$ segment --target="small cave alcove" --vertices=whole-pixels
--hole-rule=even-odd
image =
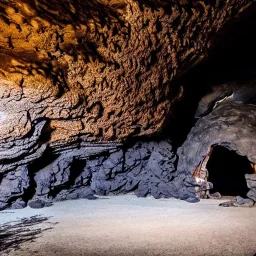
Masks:
[[[208,161],[206,166],[209,173],[208,180],[210,182],[214,185],[211,193],[219,192],[223,196],[238,196],[245,197],[249,190],[246,183],[245,174],[252,174],[253,170],[249,161],[246,156],[242,156],[238,154],[234,151],[222,146],[215,146],[212,151],[211,155]]]

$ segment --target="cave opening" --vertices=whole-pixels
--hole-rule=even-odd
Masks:
[[[242,156],[238,154],[234,151],[222,146],[214,146],[211,155],[208,161],[206,166],[208,171],[208,181],[212,183],[213,187],[211,193],[219,192],[223,196],[238,196],[245,197],[249,190],[246,183],[245,174],[253,174],[253,169],[250,162],[246,156]]]

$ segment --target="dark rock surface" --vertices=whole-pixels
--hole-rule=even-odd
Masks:
[[[219,204],[219,206],[226,207],[253,207],[255,205],[255,201],[249,198],[243,198],[239,196],[238,196],[233,200],[232,200]]]
[[[37,199],[33,201],[29,201],[28,204],[31,208],[38,209],[46,207],[50,207],[52,204],[53,203],[42,201],[44,200]]]
[[[254,163],[256,162],[256,105],[246,105],[232,101],[221,104],[208,115],[200,119],[192,129],[185,142],[178,150],[179,159],[178,168],[178,173],[184,173],[192,175],[195,169],[203,158],[206,156],[208,148],[215,145],[221,145],[227,147],[228,149],[236,151],[239,155],[247,156],[250,161]]]
[[[217,104],[225,99],[228,99],[237,102],[245,104],[252,104],[256,105],[256,80],[251,80],[253,81],[239,82],[233,82],[217,85],[211,86],[210,90],[211,92],[206,94],[205,96],[200,99],[195,115],[196,118],[199,118],[211,112],[213,109]]]
[[[8,208],[12,208],[25,207],[28,201],[29,206],[33,208],[41,208],[52,202],[61,200],[85,198],[90,200],[96,199],[95,195],[123,194],[133,192],[140,197],[151,195],[156,198],[167,197],[174,197],[183,199],[192,202],[198,201],[195,195],[195,191],[192,185],[184,183],[185,176],[176,174],[177,156],[173,151],[170,143],[166,141],[151,141],[149,142],[138,142],[131,146],[121,145],[100,145],[90,146],[69,150],[55,157],[49,162],[49,156],[43,156],[29,165],[23,167],[22,171],[4,174],[0,183],[1,195],[1,209]]]
[[[198,184],[191,176],[192,170],[200,162],[208,147],[214,144],[223,144],[256,162],[255,141],[255,107],[236,103],[228,103],[213,110],[213,112],[200,120],[179,152],[179,167],[177,172],[177,155],[168,141],[160,138],[147,142],[142,139],[160,135],[169,119],[174,116],[175,108],[184,95],[185,87],[178,83],[181,77],[197,63],[207,58],[224,28],[232,24],[239,16],[244,15],[255,1],[245,0],[223,1],[182,1],[94,0],[46,1],[24,0],[8,1],[0,0],[0,209],[11,208],[15,209],[25,207],[28,203],[35,208],[44,207],[52,202],[60,200],[86,198],[92,200],[98,198],[94,195],[104,195],[134,192],[137,196],[174,197],[193,202],[197,201],[195,188]],[[248,91],[241,87],[235,89],[228,86],[221,86],[201,101],[196,115],[200,117],[211,111],[217,101],[233,94],[233,99],[245,103],[253,103],[255,97],[252,93],[253,89]],[[255,190],[253,186],[247,196],[253,199]],[[137,141],[134,145],[127,145],[131,138]]]
[[[178,174],[185,174],[188,176],[192,176],[196,168],[199,164],[206,156],[208,153],[208,148],[220,145],[236,152],[240,155],[247,157],[250,162],[255,163],[256,161],[256,105],[247,105],[229,100],[231,101],[223,102],[220,104],[208,115],[200,119],[192,129],[185,142],[178,150],[179,160],[177,170]],[[256,202],[255,174],[249,175],[249,173],[246,177],[248,187],[250,190],[247,196]]]
[[[246,105],[231,100],[221,103],[209,114],[200,119],[191,131],[182,147],[178,149],[179,159],[172,148],[171,143],[165,140],[157,141],[141,141],[130,145],[117,143],[88,143],[84,137],[79,140],[70,141],[63,148],[63,144],[56,143],[49,145],[42,134],[49,128],[47,119],[40,119],[33,123],[29,132],[18,140],[6,139],[0,152],[1,157],[0,186],[0,209],[10,208],[16,209],[25,207],[30,201],[35,202],[39,200],[44,203],[40,207],[55,201],[84,198],[92,200],[97,198],[97,195],[123,194],[132,192],[141,197],[151,195],[156,198],[167,197],[174,197],[193,202],[198,201],[197,189],[208,192],[209,187],[203,188],[192,176],[194,169],[205,156],[208,148],[214,145],[222,145],[235,151],[239,154],[247,156],[252,163],[256,162],[255,142],[256,136],[256,128],[255,105]],[[247,174],[246,178],[249,190],[247,197],[256,202],[255,176]]]
[[[254,174],[246,174],[245,177],[247,184],[248,188],[250,189],[247,195],[247,197],[251,199],[256,203],[256,173]]]
[[[239,196],[237,197],[236,198],[236,205],[240,207],[252,207],[255,203],[252,199],[248,198],[243,198]]]
[[[219,1],[199,1],[117,0],[51,0],[21,0],[9,1],[1,0],[0,19],[0,139],[18,141],[30,131],[34,123],[43,118],[48,119],[48,126],[44,131],[44,141],[61,143],[64,148],[69,141],[79,140],[82,135],[89,141],[123,141],[130,137],[147,136],[159,133],[173,111],[174,107],[183,94],[183,88],[176,81],[189,69],[206,58],[221,34],[223,28],[244,14],[255,1],[247,0]],[[34,148],[34,152],[41,150]]]

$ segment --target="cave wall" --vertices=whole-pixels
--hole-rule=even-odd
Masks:
[[[92,145],[78,149],[67,150],[58,155],[44,155],[39,159],[28,165],[23,167],[19,167],[14,171],[10,171],[0,179],[0,209],[11,208],[21,208],[27,205],[29,201],[33,202],[39,199],[43,202],[52,202],[70,199],[77,199],[81,198],[96,199],[95,195],[113,195],[130,193],[134,193],[141,198],[151,194],[154,198],[169,197],[175,197],[190,201],[196,200],[195,196],[194,189],[184,183],[185,175],[178,176],[176,171],[177,159],[177,155],[173,152],[171,144],[166,141],[153,141],[147,142],[137,142],[132,145],[118,145],[114,146],[102,145]]]
[[[177,167],[179,157],[170,140],[160,135],[168,120],[175,114],[177,104],[184,96],[184,88],[178,81],[191,68],[206,58],[221,34],[224,27],[229,25],[247,11],[254,1],[246,0],[224,1],[149,1],[121,0],[105,1],[101,0],[85,1],[48,1],[24,0],[8,1],[0,0],[0,209],[25,207],[30,200],[40,199],[45,202],[50,202],[67,199],[86,198],[93,199],[96,195],[119,194],[134,192],[137,196],[152,195],[156,198],[165,197],[175,197],[192,202],[198,201],[194,186],[195,182],[186,166],[181,167],[184,161]],[[182,160],[187,152],[179,151]]]
[[[171,1],[137,1],[133,0],[119,1],[50,1],[20,0],[7,2],[2,0],[0,14],[0,138],[17,140],[34,129],[34,123],[41,119],[47,119],[49,124],[49,144],[60,143],[64,145],[82,137],[87,141],[120,141],[132,136],[146,136],[159,133],[172,112],[173,107],[184,91],[175,81],[187,70],[206,57],[223,27],[231,20],[235,19],[252,4],[252,0],[218,1]]]
[[[198,166],[205,158],[209,152],[209,149],[217,145],[223,146],[236,152],[240,155],[246,156],[251,163],[256,163],[256,105],[250,104],[246,105],[241,102],[236,102],[233,98],[219,103],[211,113],[199,119],[195,125],[191,130],[184,144],[179,148],[177,153],[179,156],[177,171],[178,174],[186,174],[186,176],[193,176],[194,172]],[[247,174],[245,177],[250,192],[246,195],[255,201],[256,190],[255,189],[255,181],[256,173],[254,174]]]
[[[175,197],[190,202],[195,202],[199,200],[197,189],[201,186],[203,190],[205,185],[197,182],[193,177],[193,172],[206,155],[209,148],[216,145],[221,145],[242,155],[247,156],[252,163],[256,163],[256,143],[255,138],[256,124],[255,105],[247,105],[230,99],[219,104],[212,112],[198,120],[184,143],[175,154],[170,140],[152,140],[136,142],[130,144],[96,143],[85,143],[77,147],[63,149],[47,150],[33,160],[29,159],[22,165],[18,164],[13,170],[13,162],[4,165],[7,171],[0,176],[0,203],[1,209],[10,208],[14,209],[24,207],[29,203],[39,199],[43,202],[52,202],[70,199],[77,199],[81,198],[94,199],[98,196],[105,195],[113,195],[133,193],[140,197],[151,195],[155,198]],[[247,196],[256,202],[255,178],[256,174],[247,174],[245,178],[250,190]],[[10,151],[9,155],[13,155]]]
[[[256,116],[256,105],[247,105],[240,103],[231,101],[227,101],[216,108],[208,115],[198,120],[196,124],[192,129],[185,142],[178,150],[179,159],[178,172],[182,172],[184,171],[188,174],[192,174],[194,170],[202,159],[206,156],[207,150],[213,145],[224,145],[230,149],[238,152],[238,154],[245,156],[252,162],[256,163]]]

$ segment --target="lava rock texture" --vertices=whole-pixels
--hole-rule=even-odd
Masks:
[[[94,194],[125,193],[133,190],[139,197],[151,193],[155,198],[173,196],[191,201],[195,200],[192,182],[185,174],[190,172],[190,168],[183,173],[175,173],[176,156],[168,142],[139,142],[135,145],[125,146],[119,142],[126,143],[132,136],[138,140],[160,133],[169,117],[174,113],[176,103],[182,98],[183,90],[178,81],[182,74],[206,57],[213,46],[224,27],[250,7],[254,1],[246,0],[209,1],[203,0],[149,1],[125,0],[64,0],[58,1],[38,0],[0,0],[0,210],[7,207],[18,208],[23,207],[31,200],[42,200],[51,201],[71,198],[87,198],[94,199]],[[252,157],[248,150],[240,151]],[[183,159],[180,166],[186,167]],[[201,157],[200,153],[195,160]]]
[[[251,199],[256,203],[256,173],[254,174],[246,174],[245,179],[246,177],[247,185],[250,190],[247,195],[247,197]]]
[[[48,155],[46,155],[24,168],[18,172],[9,172],[2,177],[0,189],[1,209],[10,208],[23,208],[29,201],[29,205],[34,208],[38,208],[46,206],[51,202],[69,199],[77,199],[82,198],[95,199],[95,195],[123,194],[133,192],[139,197],[143,197],[152,194],[155,198],[166,197],[174,197],[181,198],[185,200],[192,200],[196,195],[187,186],[184,182],[185,175],[177,175],[176,171],[177,157],[175,153],[173,153],[171,144],[166,141],[152,141],[150,142],[138,142],[131,146],[92,146],[85,148],[68,150],[53,158]]]
[[[242,103],[235,102],[232,100],[225,102],[223,102],[218,106],[209,114],[198,120],[196,124],[192,129],[186,141],[178,150],[179,160],[177,170],[178,174],[185,174],[188,176],[192,176],[196,168],[202,160],[206,157],[209,148],[218,145],[223,146],[231,150],[236,151],[238,155],[246,156],[250,162],[255,163],[256,161],[256,105],[246,105]],[[255,174],[251,175],[247,174],[246,177],[248,187],[250,190],[247,196],[252,199],[256,200],[255,179]]]
[[[9,140],[17,141],[32,133],[39,121],[48,120],[48,125],[44,128],[40,125],[44,139],[49,144],[60,143],[65,145],[82,137],[87,141],[120,141],[131,137],[150,135],[159,133],[172,112],[174,105],[183,94],[183,90],[176,81],[184,72],[206,57],[224,26],[248,8],[254,1],[249,0],[215,1],[195,1],[179,0],[175,1],[95,0],[48,1],[24,0],[7,1],[0,0],[0,139],[4,140],[0,144],[7,148]],[[28,147],[24,141],[24,147]]]

